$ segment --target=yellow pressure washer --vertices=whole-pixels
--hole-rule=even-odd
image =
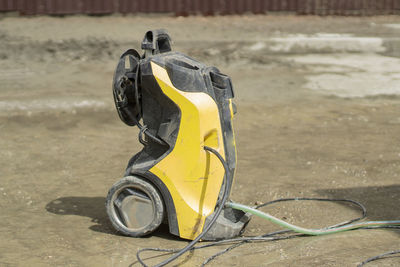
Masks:
[[[189,250],[198,249],[220,244],[225,241],[238,243],[266,240],[280,240],[297,236],[277,236],[291,231],[305,235],[324,235],[362,228],[400,227],[400,220],[355,222],[366,218],[366,208],[356,201],[344,199],[294,198],[279,199],[252,207],[228,201],[236,168],[236,148],[232,121],[236,108],[232,101],[234,94],[230,78],[222,73],[216,68],[207,66],[183,54],[171,51],[171,39],[165,30],[153,30],[146,33],[141,46],[144,51],[142,56],[134,49],[127,50],[120,58],[114,74],[113,85],[114,100],[120,118],[126,125],[139,127],[139,140],[144,146],[142,150],[131,158],[126,169],[125,177],[112,186],[106,198],[106,209],[112,225],[121,233],[128,236],[139,237],[152,233],[163,223],[167,223],[171,233],[182,238],[192,240],[186,247],[180,250],[160,249],[142,249],[137,252],[137,260],[146,267],[139,255],[142,251],[159,251],[176,253],[156,266],[163,266],[171,262]],[[362,217],[320,229],[308,229],[293,225],[257,209],[276,202],[300,200],[347,202],[357,206],[362,210]],[[259,236],[234,238],[242,233],[252,214],[259,216],[288,229]],[[390,254],[400,253],[400,251],[394,251],[365,260],[359,266]],[[200,240],[223,240],[196,247],[195,244]],[[230,249],[230,247],[206,260],[203,265]]]
[[[214,67],[209,67],[183,54],[171,51],[171,39],[165,30],[155,30],[147,32],[142,43],[143,55],[132,49],[125,52],[120,58],[113,78],[113,91],[116,107],[121,120],[130,126],[139,126],[139,140],[144,146],[142,150],[131,158],[126,169],[125,177],[112,186],[108,194],[106,202],[107,212],[114,227],[124,235],[138,237],[146,235],[157,229],[162,222],[168,223],[170,233],[192,241],[202,233],[201,240],[215,240],[235,237],[241,233],[250,218],[249,214],[239,210],[225,207],[224,203],[229,195],[236,166],[236,148],[232,123],[235,107],[232,101],[234,94],[230,78]]]

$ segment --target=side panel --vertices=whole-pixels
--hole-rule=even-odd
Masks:
[[[168,189],[174,202],[179,229],[179,233],[182,238],[193,239],[202,232],[205,218],[214,211],[223,180],[224,170],[216,157],[203,149],[204,145],[210,146],[218,151],[221,155],[225,155],[220,119],[217,104],[207,93],[197,92],[186,92],[176,89],[173,85],[166,70],[153,62],[151,62],[152,72],[164,94],[170,98],[181,110],[181,121],[174,149],[149,171],[161,179]]]

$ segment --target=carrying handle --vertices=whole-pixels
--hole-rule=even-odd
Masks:
[[[157,29],[159,30],[153,30],[146,33],[141,45],[141,47],[145,52],[145,57],[152,55],[163,53],[172,51],[171,50],[171,39],[169,35],[166,30],[162,29]]]

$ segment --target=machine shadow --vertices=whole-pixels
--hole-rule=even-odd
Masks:
[[[48,212],[59,215],[74,215],[87,217],[91,218],[91,222],[96,223],[88,228],[94,231],[109,234],[117,235],[117,232],[113,228],[111,224],[108,219],[105,208],[105,197],[62,197],[57,199],[53,200],[46,205],[45,208]]]
[[[367,220],[400,220],[400,185],[393,185],[389,186],[383,186],[361,187],[337,189],[328,189],[316,190],[320,195],[333,198],[344,198],[354,200],[359,202],[365,206],[367,210]],[[396,232],[400,234],[400,230]]]
[[[45,208],[48,212],[59,215],[74,215],[86,217],[90,218],[94,224],[88,228],[93,231],[114,235],[120,235],[113,227],[110,222],[107,215],[105,205],[106,197],[63,197],[53,200],[46,205]],[[142,238],[150,237],[151,235],[156,236],[167,239],[172,239],[177,240],[169,232],[168,225],[162,224],[156,231],[149,236],[143,237]]]

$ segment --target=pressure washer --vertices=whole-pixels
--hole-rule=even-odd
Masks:
[[[366,227],[378,227],[399,225],[400,221],[386,221],[353,223],[355,220],[323,229],[307,229],[292,225],[266,213],[259,211],[257,207],[250,207],[228,200],[234,179],[237,160],[233,121],[237,108],[233,102],[234,92],[230,77],[222,73],[215,67],[208,66],[188,56],[171,50],[171,38],[165,30],[153,30],[147,32],[141,44],[142,54],[133,49],[129,49],[120,57],[113,77],[113,94],[116,108],[121,121],[130,126],[139,126],[139,140],[144,148],[130,159],[123,178],[112,186],[106,198],[106,209],[111,222],[117,231],[127,236],[140,237],[152,233],[163,223],[168,224],[169,232],[184,239],[192,240],[184,249],[176,251],[174,255],[157,266],[164,266],[195,246],[199,240],[232,240],[241,235],[253,214],[260,216],[295,232],[308,235],[319,235]],[[363,219],[366,211],[361,204],[353,202],[363,209]],[[337,199],[335,201],[352,201]]]

